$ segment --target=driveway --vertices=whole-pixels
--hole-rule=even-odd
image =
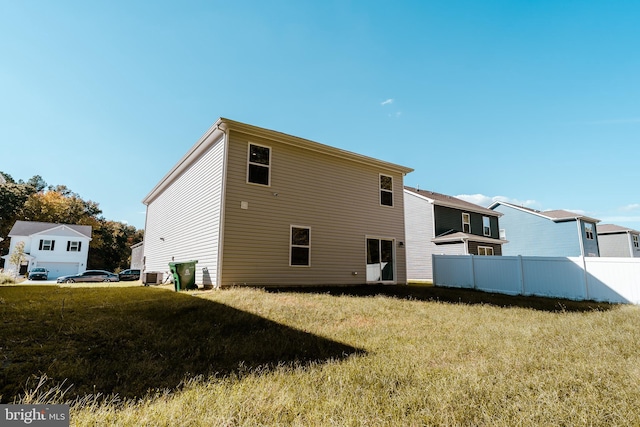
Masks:
[[[28,284],[43,285],[47,285],[56,284],[56,279],[48,280],[28,280],[28,279],[18,283],[21,284]]]

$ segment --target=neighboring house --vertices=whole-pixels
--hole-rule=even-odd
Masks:
[[[144,242],[140,242],[131,246],[131,254],[130,269],[138,269],[142,270],[143,266],[144,252]]]
[[[144,250],[144,271],[167,273],[169,262],[197,260],[196,284],[208,286],[257,285],[331,285],[377,283],[406,283],[403,178],[412,169],[263,128],[220,118],[142,201],[147,207]]]
[[[35,267],[43,267],[49,270],[49,279],[54,279],[64,275],[77,274],[85,271],[92,231],[91,226],[22,221],[16,221],[8,235],[11,239],[8,255],[2,256],[5,260],[5,271],[15,271],[16,266],[11,264],[9,260],[18,242],[24,242],[25,259],[20,274],[30,270]]]
[[[502,255],[502,245],[507,242],[499,239],[499,221],[500,213],[454,197],[430,191],[404,187],[407,266],[408,281],[429,281],[433,279],[432,254],[461,255]]]
[[[601,257],[640,257],[640,231],[612,224],[602,224],[597,226],[598,241]]]
[[[500,220],[501,237],[509,241],[503,248],[503,255],[510,255],[560,257],[599,256],[598,236],[596,226],[599,220],[575,213],[563,210],[540,211],[515,205],[510,203],[500,201],[492,204],[489,208],[503,214]]]

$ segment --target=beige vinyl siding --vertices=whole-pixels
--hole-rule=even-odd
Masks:
[[[146,261],[145,270],[168,272],[169,268],[168,263],[173,260],[177,262],[197,260],[196,284],[216,284],[218,264],[220,221],[223,183],[224,140],[220,139],[192,164],[148,204],[144,250]]]
[[[431,241],[433,234],[434,227],[433,222],[433,205],[427,201],[409,192],[404,192],[406,231],[407,276],[409,281],[432,280],[432,253],[435,246]]]
[[[222,274],[221,285],[247,284],[252,285],[280,284],[297,285],[322,284],[361,284],[366,282],[366,237],[396,239],[396,283],[406,283],[404,248],[400,248],[398,242],[404,242],[403,177],[400,173],[274,141],[247,135],[231,130],[228,158]],[[246,183],[248,142],[271,147],[271,179],[269,187]],[[291,224],[311,228],[311,267],[289,267],[289,241]],[[380,206],[379,173],[393,176],[394,207]],[[241,209],[242,202],[246,203],[247,209]]]

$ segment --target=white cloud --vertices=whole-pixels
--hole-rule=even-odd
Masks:
[[[599,218],[601,219],[601,223],[640,223],[640,216],[607,216],[609,217]]]
[[[388,115],[389,117],[393,117],[397,118],[401,116],[402,114],[401,110],[396,112]]]
[[[619,210],[627,212],[631,211],[638,210],[640,209],[640,204],[636,204],[630,204],[619,208]]]
[[[390,98],[386,100],[381,103],[380,105],[384,106],[385,105],[391,104],[395,101],[391,98]]]
[[[488,207],[493,203],[497,201],[502,201],[516,205],[526,207],[530,207],[534,206],[538,204],[538,202],[534,200],[521,200],[504,196],[489,196],[481,194],[475,194],[471,195],[463,194],[461,195],[456,195],[455,197],[484,207]]]

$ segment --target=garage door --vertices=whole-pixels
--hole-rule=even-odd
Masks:
[[[58,277],[66,275],[77,274],[79,270],[79,263],[47,263],[39,262],[36,267],[42,267],[46,268],[49,272],[49,280],[57,279]]]

